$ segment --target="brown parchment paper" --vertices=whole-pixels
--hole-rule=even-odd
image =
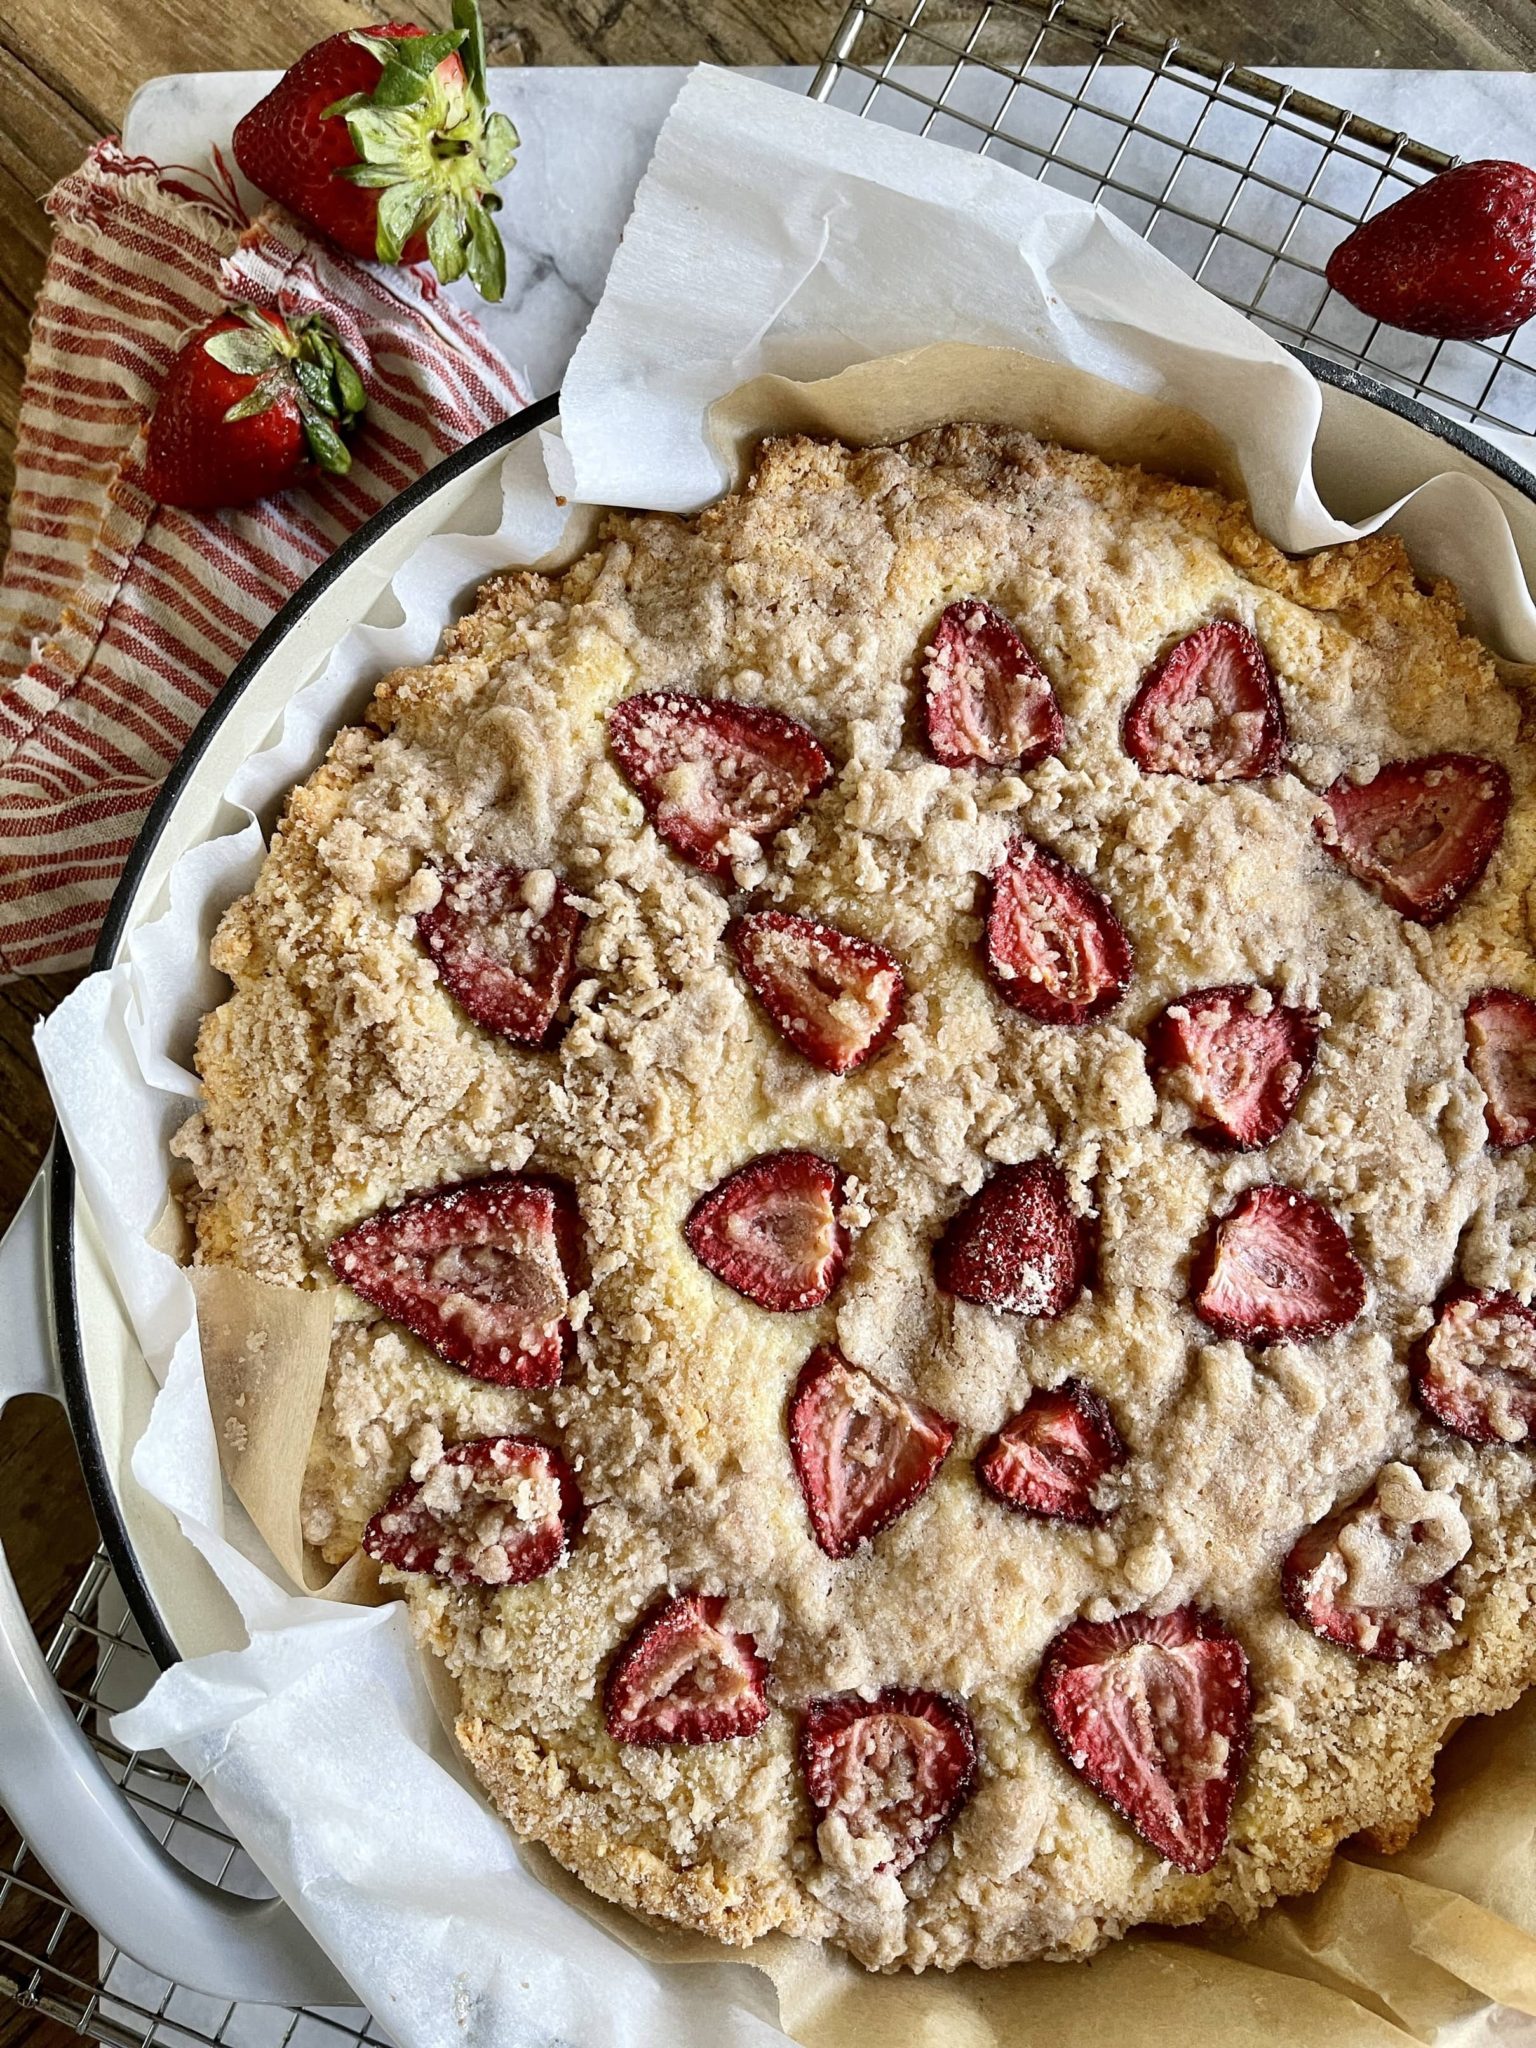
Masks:
[[[304,1592],[328,1599],[371,1604],[384,1598],[375,1564],[360,1551],[334,1572],[304,1542],[301,1523],[302,1485],[324,1390],[338,1289],[327,1287],[308,1289],[278,1285],[224,1265],[192,1268],[205,1381],[224,1475],[284,1572]]]
[[[596,1899],[538,1846],[524,1845],[523,1856],[543,1880],[631,1948],[661,1963],[713,1962],[742,1954],[773,1981],[786,2033],[805,2048],[1284,2048],[1399,2048],[1410,2041],[1454,2048],[1536,2043],[1536,1693],[1505,1714],[1468,1724],[1440,1755],[1436,1809],[1408,1849],[1389,1859],[1346,1848],[1319,1893],[1274,1907],[1252,1930],[1137,1931],[1086,1962],[894,1976],[868,1974],[838,1951],[774,1936],[742,1952],[644,1921]],[[863,363],[814,384],[764,376],[722,398],[709,414],[712,434],[740,471],[764,434],[813,431],[872,446],[956,419],[1016,426],[1093,453],[1232,488],[1236,464],[1206,421],[1092,376],[1011,350],[948,344]],[[324,1383],[337,1290],[280,1288],[228,1269],[194,1270],[207,1381],[226,1477],[294,1584],[333,1600],[380,1600],[376,1568],[359,1557],[331,1576],[303,1544],[298,1501]],[[440,1716],[451,1718],[454,1687],[444,1671],[433,1686]],[[546,566],[562,567],[591,533],[582,523],[579,542]]]

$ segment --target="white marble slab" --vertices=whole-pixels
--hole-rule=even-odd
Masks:
[[[465,284],[451,288],[455,297],[476,308],[497,347],[523,375],[534,397],[553,391],[595,304],[661,121],[686,73],[680,68],[527,67],[493,70],[494,104],[512,118],[522,139],[518,163],[503,189],[506,203],[499,219],[509,258],[508,292],[501,305],[487,308]],[[124,122],[124,147],[163,162],[200,162],[215,143],[227,153],[234,122],[274,83],[275,73],[204,73],[153,79],[134,97]],[[803,93],[812,72],[780,69],[758,73]],[[260,199],[247,185],[248,201]]]
[[[528,67],[493,71],[493,99],[518,125],[523,144],[501,218],[510,259],[508,295],[501,306],[481,309],[488,331],[537,396],[554,390],[597,297],[661,120],[684,75],[682,69]],[[1273,74],[1320,98],[1349,107],[1462,157],[1528,154],[1536,119],[1536,75],[1501,73],[1298,69]],[[210,72],[153,80],[135,97],[124,124],[125,146],[164,162],[198,162],[215,143],[227,149],[235,119],[269,87],[274,74]],[[976,148],[983,137],[969,121],[1005,118],[1018,143],[998,153],[1027,171],[1039,167],[1038,148],[1052,144],[1078,80],[1067,71],[1035,74],[1047,91],[1015,95],[1005,107],[1005,85],[980,68],[949,89],[933,132],[957,146]],[[1062,147],[1092,171],[1100,168],[1122,131],[1080,113]],[[1201,130],[1201,143],[1216,153],[1246,154],[1248,116],[1219,110]],[[868,112],[902,127],[918,128],[928,112],[920,99],[884,88]],[[1143,90],[1146,74],[1128,67],[1098,73],[1094,89],[1108,105]],[[1166,91],[1168,132],[1186,133],[1193,94],[1171,83]],[[837,102],[859,112],[870,93],[868,82],[846,73],[839,83]],[[939,69],[897,74],[934,100],[948,75]],[[755,74],[803,93],[812,75],[808,70],[766,69]],[[1281,138],[1268,143],[1259,165],[1284,179]],[[1149,164],[1161,145],[1139,143],[1122,165]],[[1306,177],[1299,150],[1288,175]],[[1251,224],[1260,240],[1266,223],[1260,209]],[[1115,208],[1136,222],[1133,203]],[[1256,187],[1253,204],[1262,210],[1265,192]],[[1362,169],[1362,198],[1373,181]],[[453,288],[476,304],[468,285]],[[1158,116],[1152,101],[1142,119]]]

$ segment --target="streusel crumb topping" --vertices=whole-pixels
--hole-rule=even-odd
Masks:
[[[1226,498],[1000,430],[962,424],[873,451],[798,438],[765,444],[747,488],[692,520],[620,515],[564,574],[498,577],[430,664],[394,674],[290,803],[254,891],[225,916],[212,955],[235,991],[201,1028],[202,1111],[184,1131],[200,1257],[294,1285],[346,1280],[304,1498],[308,1539],[339,1563],[387,1507],[416,1630],[461,1686],[460,1739],[496,1806],[606,1898],[740,1942],[774,1928],[840,1943],[875,1968],[1081,1956],[1135,1923],[1238,1919],[1319,1882],[1343,1837],[1402,1843],[1430,1804],[1433,1758],[1449,1727],[1514,1699],[1536,1661],[1530,1413],[1485,1375],[1532,1375],[1536,1232],[1530,1165],[1469,1065],[1465,1008],[1484,989],[1532,999],[1536,810],[1520,692],[1389,537],[1288,560]],[[1440,1296],[1491,1294],[1500,1344],[1432,1360],[1436,1410],[1414,1398]],[[1501,1096],[1530,1085],[1529,1042],[1509,1006]],[[442,1477],[443,1447],[508,1438],[519,1447],[469,1455]],[[1168,1736],[1160,1759],[1136,1747],[1143,1708]],[[448,1212],[433,1191],[491,1176]]]

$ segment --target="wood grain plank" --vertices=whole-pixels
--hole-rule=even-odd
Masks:
[[[262,69],[289,63],[320,37],[338,30],[368,26],[381,12],[352,0],[134,0],[127,6],[112,0],[83,0],[69,10],[69,34],[61,36],[59,0],[7,0],[1,37],[16,57],[101,132],[117,128],[135,89],[149,78],[175,72],[214,69]]]
[[[502,59],[543,63],[670,64],[709,61],[726,64],[812,63],[819,58],[844,10],[837,0],[789,0],[777,6],[770,0],[484,0],[488,37]]]
[[[1138,26],[1175,35],[1206,50],[1252,66],[1313,65],[1406,68],[1531,68],[1536,65],[1536,9],[1529,0],[1295,0],[1288,6],[1255,8],[1249,0],[1139,0],[1131,10]]]
[[[1176,37],[1219,56],[1255,66],[1308,63],[1347,66],[1529,68],[1536,64],[1536,10],[1528,0],[1300,0],[1282,8],[1254,8],[1249,0],[1141,0],[1127,11],[1138,27]],[[787,0],[777,6],[753,0],[485,0],[488,34],[506,61],[557,63],[677,63],[711,59],[735,64],[818,61],[844,11],[835,0]],[[976,22],[975,0],[936,0],[923,17],[949,43]],[[1005,9],[998,9],[988,27],[989,46],[999,55],[1021,54],[1034,34],[1034,21],[1021,19],[1010,35]],[[914,46],[916,61],[937,54]]]
[[[0,20],[0,169],[38,200],[59,179],[74,169],[97,132],[97,126],[8,45],[4,22]]]

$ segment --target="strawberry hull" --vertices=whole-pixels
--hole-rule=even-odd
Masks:
[[[454,6],[455,27],[444,32],[398,22],[342,31],[311,47],[237,124],[233,140],[236,162],[253,183],[346,253],[386,264],[430,261],[444,284],[467,274],[484,298],[498,301],[505,290],[505,252],[492,217],[500,202],[493,188],[513,165],[518,139],[511,122],[488,109],[484,32],[476,0]]]
[[[192,335],[178,351],[159,393],[145,439],[143,485],[160,504],[201,511],[241,506],[315,480],[325,473],[346,474],[351,460],[348,443],[368,404],[362,380],[329,323],[315,315],[283,315],[247,307],[220,315]]]

